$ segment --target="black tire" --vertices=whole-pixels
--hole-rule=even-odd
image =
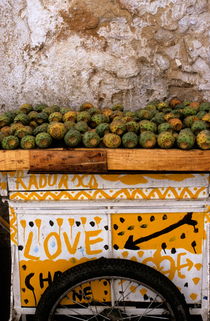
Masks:
[[[82,320],[86,321],[90,319],[90,311],[92,315],[91,321],[98,321],[107,320],[116,321],[120,320],[131,321],[146,320],[150,321],[155,320],[190,321],[190,318],[187,306],[183,296],[173,283],[163,275],[157,271],[143,264],[132,261],[121,259],[109,259],[101,258],[78,265],[64,272],[60,278],[54,282],[46,289],[39,302],[36,310],[35,321],[74,320]],[[106,281],[111,288],[110,293],[114,292],[113,299],[114,305],[111,306],[111,300],[98,301],[93,297],[99,293],[94,288],[94,280],[98,282],[102,281],[104,285]],[[62,299],[66,299],[68,294],[74,304],[61,305],[63,309],[68,309],[68,317],[56,314],[56,312]],[[81,296],[85,296],[85,302],[79,303],[74,299],[75,287],[77,292],[79,287]],[[91,292],[87,294],[83,285],[88,283]],[[140,289],[146,289],[148,294],[146,297],[140,294]],[[84,307],[89,311],[88,313],[84,313]],[[134,294],[131,292],[135,292],[135,301],[132,297]]]

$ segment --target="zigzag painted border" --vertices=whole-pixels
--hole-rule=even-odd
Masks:
[[[45,191],[41,192],[37,191],[31,192],[10,192],[10,200],[24,200],[28,201],[37,200],[41,201],[44,200],[108,200],[120,199],[129,200],[142,199],[146,200],[159,199],[163,200],[168,199],[199,199],[206,198],[208,194],[206,187],[180,187],[176,188],[172,187],[165,187],[161,188],[139,189],[116,189],[108,190],[104,189],[94,190],[88,190],[60,191]]]
[[[15,244],[16,245],[18,245],[17,238],[17,216],[14,209],[15,208],[9,207],[10,224],[10,236],[11,242]]]

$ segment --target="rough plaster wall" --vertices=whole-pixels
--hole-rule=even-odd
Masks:
[[[117,102],[123,102],[127,108],[136,109],[142,107],[148,101],[155,98],[162,99],[175,96],[189,99],[210,100],[210,5],[207,0],[58,0],[0,0],[0,103],[3,109],[12,108],[26,102],[37,103],[43,102],[77,107],[81,103],[88,100],[102,107]]]

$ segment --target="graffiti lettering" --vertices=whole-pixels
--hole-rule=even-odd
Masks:
[[[98,236],[101,234],[102,230],[95,230],[93,231],[84,231],[84,245],[81,236],[81,232],[77,232],[75,239],[71,242],[71,234],[64,232],[60,234],[56,232],[51,232],[45,237],[41,243],[37,243],[34,234],[34,232],[30,231],[27,238],[24,253],[24,257],[28,259],[37,260],[41,259],[39,255],[36,256],[31,253],[35,243],[36,248],[36,252],[42,252],[42,247],[47,258],[52,260],[58,258],[66,246],[66,248],[69,254],[75,254],[79,246],[79,243],[82,243],[82,247],[87,255],[93,255],[101,253],[102,249],[98,248],[93,250],[93,246],[103,241],[103,238]],[[50,244],[53,239],[53,254],[52,252],[52,248],[50,248]]]
[[[36,189],[38,190],[47,186],[54,186],[57,184],[59,188],[68,188],[68,175],[64,174],[60,176],[61,175],[55,174],[41,174],[39,175],[35,174],[31,174],[29,178],[28,184],[27,184],[22,172],[17,172],[16,185],[16,189],[21,190],[21,189],[25,190]]]
[[[78,291],[78,292],[75,290],[72,291],[72,298],[73,302],[78,301],[78,300],[81,301],[84,299],[88,300],[89,298],[90,300],[92,293],[91,288],[92,287],[88,286],[84,288],[83,289]]]

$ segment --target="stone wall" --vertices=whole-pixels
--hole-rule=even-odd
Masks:
[[[121,102],[128,108],[135,109],[143,107],[146,102],[155,98],[162,99],[177,96],[183,99],[196,100],[210,100],[210,5],[207,0],[55,0],[0,0],[0,7],[0,102],[2,110],[16,107],[23,103],[29,102],[34,104],[42,102],[76,107],[86,100],[100,106],[104,106]]]

